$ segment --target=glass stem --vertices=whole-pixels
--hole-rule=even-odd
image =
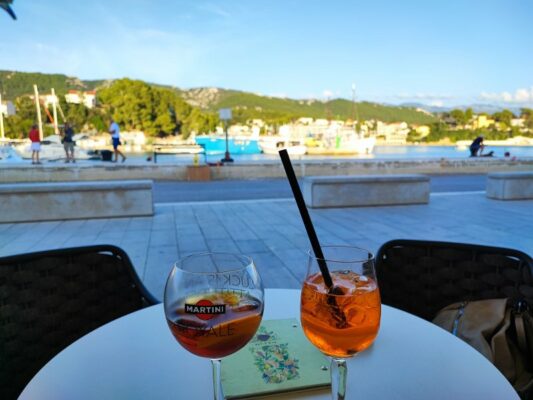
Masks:
[[[331,373],[332,395],[332,400],[345,400],[346,388],[347,367],[345,359],[337,358],[332,358],[330,371]]]
[[[213,377],[214,400],[224,400],[224,396],[223,391],[221,379],[221,360],[219,359],[212,359],[211,362],[212,363]]]

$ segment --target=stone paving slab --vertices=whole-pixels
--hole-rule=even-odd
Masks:
[[[179,258],[195,252],[210,251],[236,251],[245,253],[253,258],[264,281],[265,287],[292,288],[299,287],[306,271],[306,262],[309,245],[306,233],[293,200],[277,200],[156,204],[154,217],[123,218],[11,224],[0,224],[0,256],[57,248],[99,244],[112,244],[123,248],[130,256],[140,277],[157,297],[161,298],[168,273],[173,263]],[[432,194],[429,204],[402,206],[368,207],[333,209],[317,209],[310,212],[322,244],[349,244],[364,247],[374,252],[386,241],[399,238],[464,242],[515,248],[533,256],[533,200],[503,202],[486,198],[484,193]]]

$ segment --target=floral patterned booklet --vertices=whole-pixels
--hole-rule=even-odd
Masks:
[[[266,320],[262,322],[260,327],[251,341],[242,349],[236,353],[223,359],[222,364],[222,382],[225,395],[227,399],[235,399],[274,394],[284,392],[317,388],[326,388],[330,386],[329,360],[308,341],[302,330],[300,322],[296,319],[285,319],[283,320]]]

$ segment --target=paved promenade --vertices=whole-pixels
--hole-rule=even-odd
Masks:
[[[154,202],[159,203],[203,201],[218,200],[230,200],[292,198],[292,193],[287,178],[278,178],[276,179],[231,180],[200,182],[160,181],[154,181]],[[430,192],[442,192],[475,191],[486,190],[487,174],[462,174],[460,175],[430,175]]]
[[[156,204],[154,217],[41,222],[36,223],[0,224],[0,256],[48,249],[97,244],[112,244],[122,247],[130,256],[139,274],[149,289],[161,299],[166,278],[172,264],[176,259],[192,252],[207,251],[235,251],[245,253],[253,257],[267,287],[298,288],[306,270],[306,252],[309,246],[305,231],[293,200],[281,199],[214,202]],[[487,199],[483,193],[433,193],[428,205],[351,208],[310,210],[322,244],[350,244],[365,247],[375,252],[383,242],[393,239],[427,239],[476,243],[515,248],[533,255],[533,201],[499,201]]]

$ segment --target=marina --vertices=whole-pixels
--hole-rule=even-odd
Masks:
[[[337,155],[331,154],[301,154],[301,149],[294,147],[297,151],[290,153],[293,158],[306,161],[316,160],[320,161],[327,160],[395,160],[450,159],[469,159],[469,149],[452,145],[443,146],[435,145],[419,145],[393,146],[375,145],[371,154],[341,154]],[[140,152],[127,152],[128,162],[145,163],[152,156],[154,150],[167,156],[158,159],[158,163],[177,164],[184,165],[193,164],[194,155],[203,153],[202,145],[154,145],[152,149]],[[259,148],[255,153],[248,152],[244,153],[230,151],[236,147],[232,146],[229,151],[236,163],[250,163],[279,161],[278,151],[273,149],[267,153],[261,153]],[[488,146],[489,150],[494,150],[494,158],[504,158],[506,152],[510,153],[510,158],[533,158],[533,146]],[[24,159],[24,150],[30,144],[19,144],[13,147],[3,144],[0,148],[0,164],[13,163],[27,163]],[[210,163],[219,162],[225,151],[225,142],[217,141],[215,150],[207,150],[205,156],[200,158],[201,162]],[[43,160],[49,163],[62,160],[65,156],[63,145],[49,145],[55,148],[54,157]],[[82,162],[97,163],[102,160],[90,160],[90,155],[79,157]],[[77,154],[84,154],[81,149],[77,149]]]

